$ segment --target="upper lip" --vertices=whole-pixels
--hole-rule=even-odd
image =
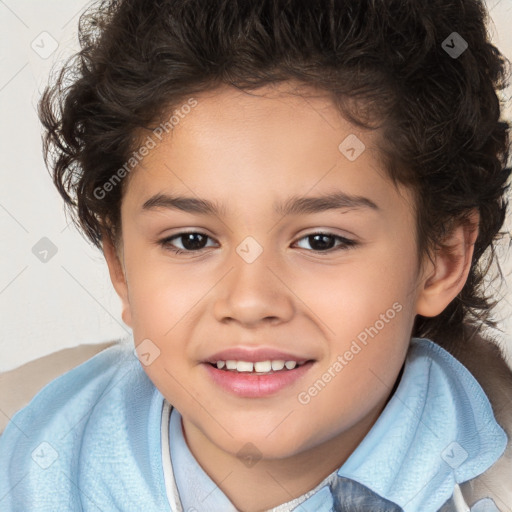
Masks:
[[[287,352],[281,351],[271,348],[254,348],[234,347],[217,352],[205,360],[206,363],[215,363],[218,361],[224,361],[231,360],[252,362],[274,360],[295,361],[298,363],[306,362],[312,359],[310,358],[300,356]]]

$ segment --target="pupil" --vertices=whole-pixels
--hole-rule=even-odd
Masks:
[[[321,234],[316,234],[318,235],[313,235],[309,236],[311,246],[312,246],[314,249],[316,244],[317,249],[329,249],[333,247],[333,242],[334,242],[333,238],[329,235]],[[321,243],[323,242],[318,243],[318,240],[323,238],[324,240],[325,238],[330,239],[330,243]],[[311,239],[313,239],[313,243],[312,244]]]
[[[205,237],[199,233],[190,233],[188,234],[183,236],[183,246],[188,250],[194,250],[201,249],[201,243],[196,241],[196,243],[193,242],[194,237]]]

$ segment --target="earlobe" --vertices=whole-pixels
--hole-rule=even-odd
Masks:
[[[426,259],[423,275],[420,285],[416,308],[416,313],[426,317],[433,317],[439,315],[461,291],[465,284],[471,267],[475,242],[478,235],[479,213],[474,209],[468,217],[468,222],[458,224],[446,238],[442,247],[437,250],[431,260]]]
[[[113,243],[111,240],[109,235],[104,232],[102,234],[102,244],[103,252],[109,271],[111,281],[116,291],[122,302],[122,318],[124,323],[131,327],[132,327],[132,322],[127,281],[123,267]]]

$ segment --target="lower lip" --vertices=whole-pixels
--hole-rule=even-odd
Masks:
[[[274,394],[291,385],[306,374],[314,363],[312,360],[292,370],[284,370],[270,373],[263,375],[232,371],[220,370],[208,363],[204,364],[213,382],[225,390],[240,397],[248,397],[252,398],[265,397]]]

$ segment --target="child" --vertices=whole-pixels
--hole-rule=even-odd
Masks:
[[[509,126],[502,120],[496,90],[505,86],[505,59],[487,38],[485,9],[481,0],[124,0],[101,3],[80,21],[81,51],[42,96],[39,113],[43,124],[46,161],[78,227],[105,255],[113,285],[122,302],[122,318],[134,333],[49,384],[13,418],[0,439],[0,510],[5,511],[365,511],[512,511],[511,374],[497,346],[479,333],[485,325],[493,326],[490,298],[484,295],[481,283],[506,214]]]

